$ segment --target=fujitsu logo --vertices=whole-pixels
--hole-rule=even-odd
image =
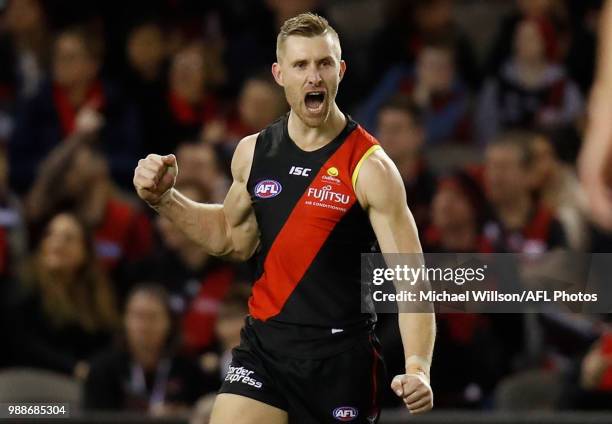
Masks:
[[[350,203],[350,196],[346,194],[337,193],[332,191],[332,185],[327,185],[320,189],[314,188],[313,187],[309,188],[307,193],[308,197],[312,197],[320,202],[330,201],[335,203],[346,204]]]

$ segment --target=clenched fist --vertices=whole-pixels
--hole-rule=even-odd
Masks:
[[[409,373],[398,375],[392,380],[391,387],[398,397],[402,398],[406,406],[412,414],[418,414],[429,411],[433,408],[433,393],[427,378],[420,373]]]
[[[150,154],[144,159],[139,160],[138,165],[135,171],[133,182],[139,197],[146,201],[149,205],[154,206],[158,204],[165,193],[169,191],[174,186],[178,172],[178,168],[176,158],[173,154],[162,156],[155,154]]]

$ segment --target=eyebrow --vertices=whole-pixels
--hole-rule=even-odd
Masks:
[[[334,59],[332,55],[328,55],[324,57],[316,60],[316,63],[320,63],[327,60],[331,61],[335,60]],[[291,64],[294,65],[301,63],[304,63],[310,61],[307,59],[297,59],[293,61],[292,60]]]

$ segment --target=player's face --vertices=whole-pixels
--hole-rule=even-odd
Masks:
[[[278,63],[273,64],[273,73],[278,83],[284,87],[286,98],[291,108],[308,127],[319,127],[328,117],[337,93],[339,83],[343,76],[346,68],[344,61],[340,60],[338,41],[331,34],[312,37],[291,36],[286,39]]]

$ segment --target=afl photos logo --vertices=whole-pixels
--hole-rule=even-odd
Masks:
[[[278,195],[282,191],[282,187],[280,183],[274,180],[267,179],[259,182],[254,188],[254,192],[255,196],[265,199],[274,197]]]
[[[347,422],[355,420],[358,416],[358,409],[351,407],[345,406],[343,407],[339,407],[333,410],[332,414],[335,419],[343,422]]]

